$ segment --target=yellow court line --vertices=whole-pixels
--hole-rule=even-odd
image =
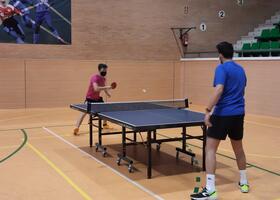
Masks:
[[[82,196],[85,200],[92,200],[92,198],[77,185],[66,175],[51,161],[42,153],[39,150],[29,143],[27,143],[28,147],[31,149],[41,158],[53,169],[67,182]]]

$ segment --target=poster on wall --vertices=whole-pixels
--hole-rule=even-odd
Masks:
[[[69,45],[71,44],[71,0],[0,0],[0,43],[34,44],[46,44]]]

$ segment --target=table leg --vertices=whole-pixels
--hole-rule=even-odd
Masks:
[[[151,147],[151,131],[148,131],[147,134],[147,159],[148,163],[147,174],[147,178],[150,179],[152,175],[152,162]]]
[[[89,122],[89,136],[90,138],[89,139],[90,147],[92,147],[93,141],[93,126],[92,128],[93,121],[93,117],[90,113],[90,115],[89,119],[90,117]]]

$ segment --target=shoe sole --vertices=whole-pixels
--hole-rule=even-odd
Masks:
[[[238,185],[239,189],[240,189],[241,193],[249,193],[249,190],[247,191],[242,190],[241,188],[242,187]]]
[[[245,191],[241,190],[241,187],[240,189],[241,193],[249,193],[249,191]]]

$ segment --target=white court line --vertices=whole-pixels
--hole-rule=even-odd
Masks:
[[[41,127],[50,134],[57,138],[61,140],[65,143],[69,145],[75,149],[76,149],[82,153],[83,154],[89,157],[94,160],[98,163],[104,166],[109,169],[116,174],[123,178],[130,183],[137,187],[141,190],[152,196],[154,198],[158,200],[164,200],[163,198],[153,192],[149,190],[143,186],[127,177],[108,165],[94,157],[88,153],[84,151],[83,151],[75,145],[66,140],[62,137],[57,134],[49,129],[45,127]]]

